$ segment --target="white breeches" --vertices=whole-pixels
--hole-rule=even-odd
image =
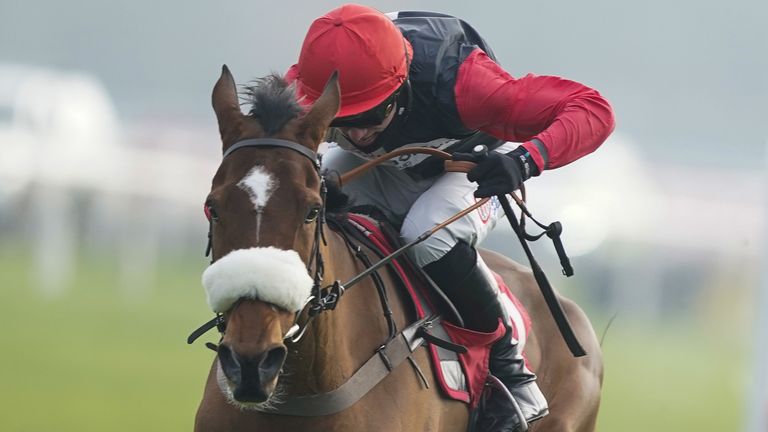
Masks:
[[[380,209],[392,221],[401,225],[400,233],[406,242],[414,240],[420,235],[477,201],[473,194],[477,184],[468,181],[465,173],[446,173],[427,179],[414,178],[407,172],[390,165],[382,164],[372,169],[343,187],[343,191],[354,201],[354,205],[373,205]],[[417,265],[422,267],[441,258],[461,239],[475,248],[490,232],[503,212],[496,197],[481,207],[434,234],[428,239],[412,248],[410,256]],[[322,160],[324,169],[344,173],[366,161],[362,158],[331,143]],[[507,143],[494,151],[510,152],[518,144]]]

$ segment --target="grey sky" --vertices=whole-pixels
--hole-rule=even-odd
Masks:
[[[728,2],[693,1],[510,1],[476,2],[449,0],[445,1],[378,1],[367,3],[384,11],[404,9],[438,10],[460,16],[475,26],[491,45],[504,66],[514,75],[529,73],[561,75],[595,87],[612,101],[618,116],[618,129],[641,144],[647,157],[755,168],[763,164],[766,141],[768,56],[768,3],[755,0]],[[98,0],[0,0],[0,60],[89,71],[104,81],[124,118],[129,120],[160,119],[209,122],[215,128],[209,105],[210,90],[223,62],[229,64],[240,83],[275,70],[284,71],[297,56],[304,33],[312,19],[341,3],[329,1],[274,2],[246,1],[156,1],[142,0],[106,2]]]

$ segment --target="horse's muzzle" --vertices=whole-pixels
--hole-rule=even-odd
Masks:
[[[239,402],[262,402],[268,399],[275,387],[276,379],[288,352],[284,346],[278,346],[263,352],[253,357],[241,355],[226,344],[221,344],[218,349],[218,356],[222,371],[233,387],[232,392],[234,399]]]

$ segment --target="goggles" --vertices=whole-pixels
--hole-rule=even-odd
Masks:
[[[386,99],[379,105],[369,110],[359,114],[343,117],[339,117],[333,120],[330,125],[332,127],[341,127],[364,128],[374,127],[383,123],[386,118],[390,115],[395,107],[399,92],[399,90]]]

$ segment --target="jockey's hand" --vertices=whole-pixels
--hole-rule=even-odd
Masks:
[[[495,152],[491,152],[487,154],[469,153],[453,153],[452,160],[475,162],[477,165],[467,173],[468,180],[479,183],[474,195],[479,198],[488,197],[510,193],[520,188],[524,181],[534,175],[538,175],[538,169],[525,148],[520,145],[518,148],[506,154]]]

